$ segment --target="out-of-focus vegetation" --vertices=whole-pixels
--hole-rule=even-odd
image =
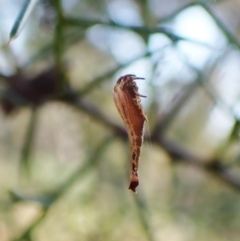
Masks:
[[[70,0],[38,1],[19,36],[7,45],[10,31],[26,2],[20,1],[0,1],[0,102],[1,106],[0,123],[0,241],[24,241],[124,240],[213,241],[239,240],[240,228],[240,172],[239,168],[240,70],[240,45],[239,41],[240,17],[240,4],[238,0],[201,1],[129,0]],[[128,191],[129,171],[129,147],[125,129],[112,100],[112,89],[117,79],[123,74],[134,74],[147,79],[139,83],[140,93],[148,97],[142,104],[148,118],[140,165],[140,183],[137,196]]]

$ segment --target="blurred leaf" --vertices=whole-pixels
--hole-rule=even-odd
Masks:
[[[13,26],[10,32],[10,33],[9,44],[11,40],[17,37],[20,33],[29,17],[32,12],[34,7],[36,4],[38,0],[26,0],[25,4],[23,5],[21,10],[18,16],[15,21]]]

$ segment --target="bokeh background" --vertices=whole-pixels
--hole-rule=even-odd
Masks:
[[[197,1],[179,0],[70,0],[8,1],[0,0],[0,226],[0,241],[63,241],[92,240],[185,241],[216,241],[239,240],[240,230],[240,151],[239,147],[240,121],[240,0]],[[125,128],[113,102],[112,90],[118,78],[126,74],[133,74],[146,79],[138,82],[139,92],[148,97],[141,102],[148,117],[140,164],[140,185],[136,195],[128,191],[129,173],[129,146]]]

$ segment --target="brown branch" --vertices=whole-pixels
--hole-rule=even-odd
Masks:
[[[157,145],[160,145],[168,154],[172,159],[172,160],[197,166],[198,167],[206,170],[213,174],[218,178],[239,191],[240,191],[240,176],[235,173],[234,172],[233,168],[231,168],[226,165],[222,164],[225,161],[218,159],[204,159],[191,152],[185,148],[181,145],[169,139],[164,136],[159,135],[161,136],[155,137],[154,139],[150,140]]]

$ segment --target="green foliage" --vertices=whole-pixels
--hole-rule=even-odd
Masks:
[[[1,106],[0,167],[0,233],[1,241],[82,240],[185,240],[239,240],[239,197],[240,185],[239,162],[239,97],[238,68],[240,45],[237,39],[237,31],[224,24],[221,15],[226,12],[226,16],[238,7],[237,1],[229,4],[229,9],[225,9],[220,2],[208,1],[193,1],[186,5],[175,1],[87,1],[52,1],[42,0],[33,8],[37,1],[18,2],[20,14],[13,16],[13,27],[10,31],[11,44],[3,43],[0,54],[6,62],[7,69],[0,65],[0,102]],[[145,140],[140,163],[140,185],[137,196],[128,192],[129,152],[127,135],[113,102],[111,92],[116,81],[122,74],[135,74],[147,80],[140,88],[140,93],[148,96],[143,105],[149,119],[146,129]],[[196,16],[190,12],[204,14],[215,28],[211,30],[219,33],[217,40],[205,41],[198,36],[202,26],[198,22],[194,29],[186,29]],[[196,36],[181,34],[180,19],[186,13],[183,30],[193,31]],[[237,23],[238,15],[228,21]],[[217,17],[215,13],[216,8],[222,9]],[[7,27],[0,22],[2,30]],[[15,48],[19,44],[22,48]]]

